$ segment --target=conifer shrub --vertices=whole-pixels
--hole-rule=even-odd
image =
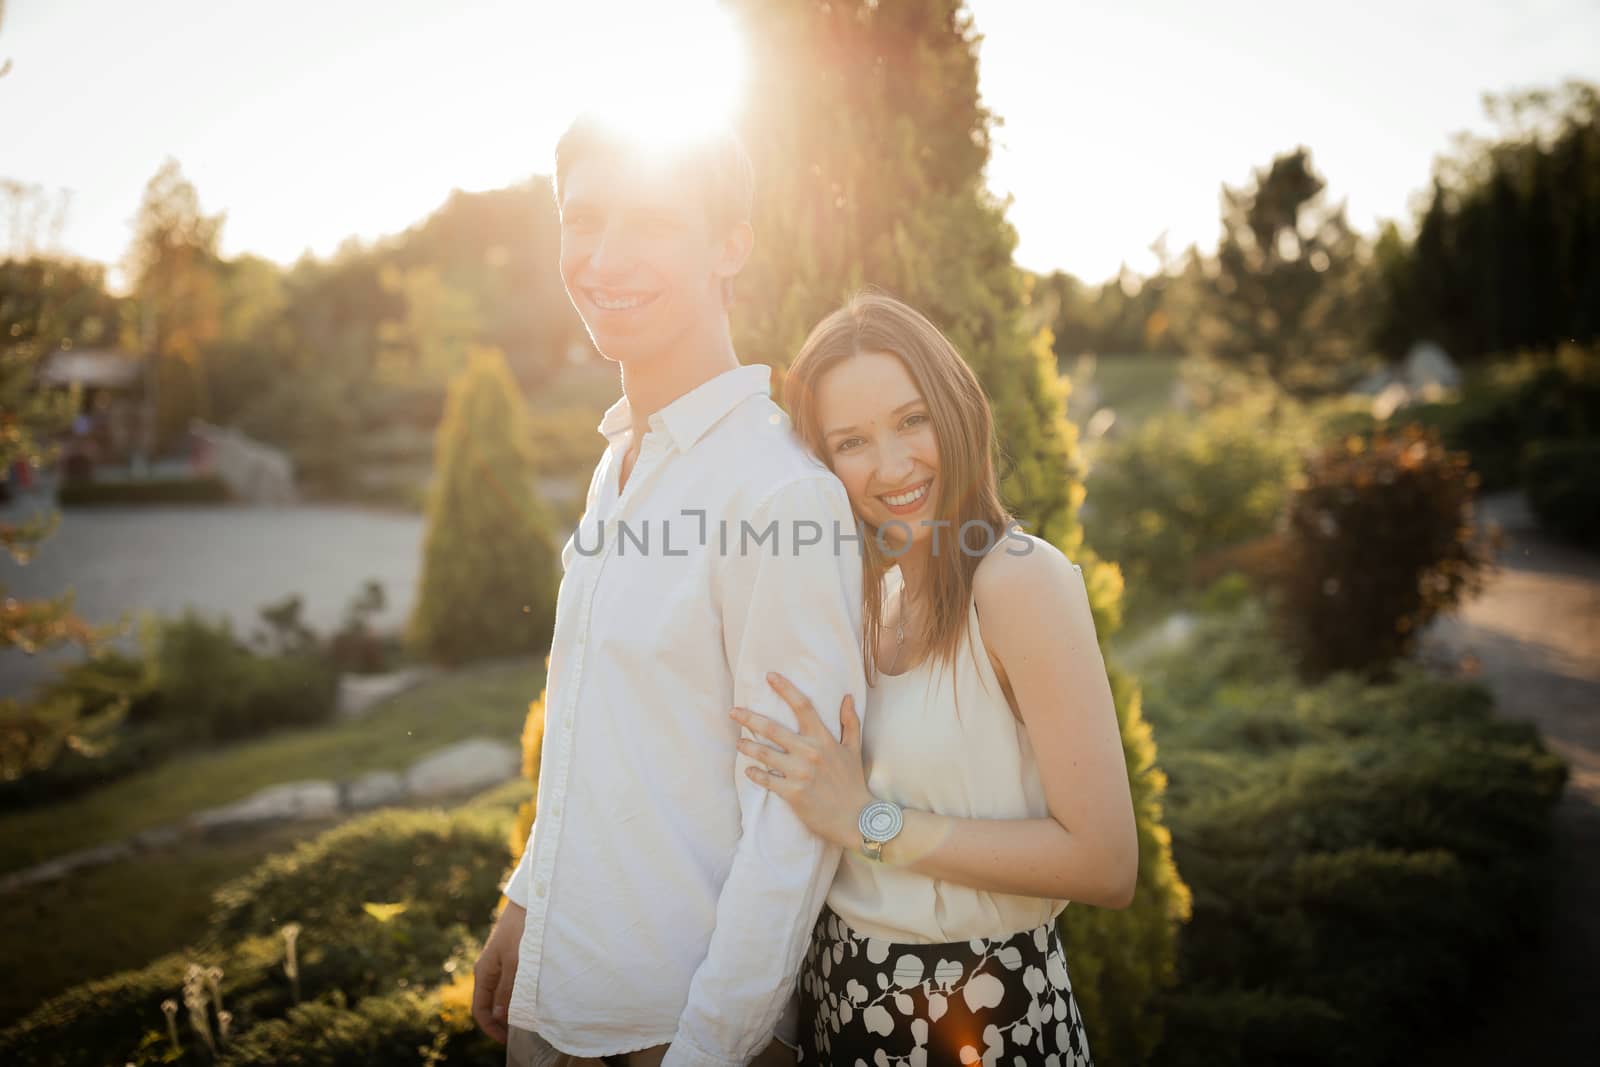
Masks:
[[[389,810],[354,819],[263,863],[217,892],[214,914],[191,948],[162,958],[142,968],[80,985],[51,999],[0,1035],[0,1062],[38,1064],[42,1067],[162,1062],[169,1045],[161,1002],[179,996],[190,964],[222,968],[219,991],[244,1063],[346,1063],[362,1049],[388,1050],[412,1039],[416,1025],[436,1036],[439,1029],[423,1018],[400,1020],[386,1000],[437,986],[476,957],[477,939],[494,913],[504,861],[505,814],[470,806],[455,810]],[[179,1018],[187,1063],[210,1063],[183,1015]],[[294,927],[296,972],[289,974],[286,929]],[[306,1035],[324,1022],[331,1027],[326,1048]],[[305,1041],[299,1053],[285,1054],[293,1040]],[[273,1062],[267,1050],[286,1057]]]
[[[380,1064],[426,1064],[430,1067],[477,1067],[504,1061],[505,1049],[482,1032],[470,1015],[448,1009],[438,989],[415,989],[364,998],[353,1004],[340,995],[295,1006],[282,1019],[274,1019],[253,1027],[232,1043],[219,1063],[228,1067],[276,1067],[299,1064],[321,1067],[369,1067]]]
[[[1275,641],[1267,606],[1254,597],[1201,619],[1187,647],[1144,664],[1146,702],[1169,778],[1166,813],[1176,859],[1193,894],[1193,918],[1182,930],[1179,980],[1165,1006],[1168,1031],[1155,1060],[1164,1064],[1400,1062],[1435,1022],[1460,1017],[1475,997],[1492,996],[1496,963],[1542,930],[1549,917],[1551,815],[1567,772],[1530,725],[1496,719],[1488,691],[1475,684],[1438,680],[1410,663],[1399,664],[1394,680],[1377,685],[1349,671],[1332,674],[1310,687],[1295,676],[1291,655]]]
[[[423,566],[417,602],[407,636],[419,653],[449,666],[481,658],[544,653],[551,637],[559,566],[548,517],[534,489],[535,470],[528,453],[528,420],[518,387],[498,349],[475,349],[465,370],[450,386],[445,416],[438,433],[436,479],[428,504]]]

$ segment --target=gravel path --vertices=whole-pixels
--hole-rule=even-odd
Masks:
[[[1506,989],[1499,999],[1479,1005],[1472,1018],[1481,1020],[1445,1048],[1435,1050],[1422,1062],[1438,1065],[1477,1062],[1591,1065],[1600,1040],[1600,878],[1600,557],[1553,541],[1539,533],[1518,493],[1488,495],[1480,504],[1479,523],[1496,523],[1506,532],[1500,570],[1483,593],[1453,617],[1436,622],[1424,636],[1422,657],[1446,672],[1476,676],[1493,691],[1501,715],[1537,724],[1549,747],[1569,762],[1572,776],[1555,816],[1558,867],[1552,926],[1543,942],[1529,946],[1525,957],[1507,960],[1500,974],[1486,977],[1485,990]]]

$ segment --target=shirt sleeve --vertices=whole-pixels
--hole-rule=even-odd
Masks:
[[[772,494],[750,522],[755,532],[746,540],[731,529],[721,599],[735,703],[796,729],[796,715],[764,680],[769,670],[783,674],[808,698],[835,738],[840,735],[839,706],[848,692],[861,710],[867,693],[861,657],[862,567],[854,520],[843,485],[826,473],[788,484]],[[840,850],[811,834],[784,801],[751,781],[744,772],[754,761],[736,752],[732,767],[741,815],[741,837],[718,901],[715,926],[707,952],[695,974],[664,1067],[742,1067],[772,1040],[792,991],[805,948],[840,859]],[[777,541],[755,542],[776,522]]]
[[[530,859],[533,849],[529,846],[525,845],[519,862],[503,889],[503,894],[511,900],[526,909],[528,897],[528,883],[531,876]]]
[[[504,896],[526,909],[528,905],[529,884],[531,877],[532,836],[530,827],[530,836],[525,845],[519,862],[502,890]],[[603,453],[591,475],[591,479],[585,494],[584,519],[592,509],[601,474],[606,466],[607,453]],[[579,529],[575,529],[563,545],[560,556],[563,575],[570,565]],[[579,527],[583,524],[580,518]]]

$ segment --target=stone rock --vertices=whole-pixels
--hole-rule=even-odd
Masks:
[[[390,771],[373,771],[343,785],[344,805],[348,810],[359,811],[394,803],[404,798],[406,789],[405,782],[400,774]]]
[[[183,833],[183,826],[176,824],[152,828],[141,832],[133,836],[132,840],[136,846],[142,849],[161,847],[177,842]]]
[[[1197,620],[1193,614],[1179,611],[1169,616],[1161,623],[1142,635],[1132,644],[1120,650],[1119,659],[1123,664],[1131,668],[1143,663],[1153,656],[1178,649],[1187,644],[1195,632]]]
[[[426,799],[483,788],[506,780],[520,773],[521,755],[512,745],[482,737],[467,739],[437,751],[413,764],[405,774],[406,790],[412,797]]]
[[[217,475],[235,498],[258,505],[288,505],[296,502],[297,496],[293,464],[287,453],[250,437],[233,428],[217,426],[197,418],[190,418],[189,432],[199,446],[199,466]]]
[[[1374,418],[1381,421],[1391,418],[1394,412],[1410,403],[1412,399],[1411,389],[1402,381],[1393,379],[1373,396],[1371,408]]]
[[[1376,396],[1393,383],[1397,381],[1398,371],[1392,366],[1386,365],[1369,373],[1357,381],[1350,389],[1352,393],[1369,396]]]
[[[129,858],[134,854],[133,847],[126,841],[118,841],[80,850],[23,870],[9,874],[0,879],[0,892],[7,892],[29,885],[58,879],[80,868],[94,866]]]
[[[340,809],[340,792],[337,783],[320,780],[308,780],[284,783],[266,788],[234,804],[199,812],[191,818],[192,825],[205,830],[243,826],[268,822],[325,817],[336,814]]]
[[[1437,401],[1462,386],[1462,373],[1442,347],[1430,341],[1422,341],[1412,346],[1404,360],[1403,375],[1415,399],[1428,402]]]

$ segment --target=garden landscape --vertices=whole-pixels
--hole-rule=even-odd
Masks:
[[[1099,1063],[1167,1065],[1579,1063],[1600,1038],[1600,675],[1600,136],[1600,80],[1485,88],[1486,133],[1460,136],[1406,182],[1415,210],[1368,229],[1350,220],[1338,173],[1303,143],[1187,180],[1218,194],[1214,239],[1099,280],[1021,266],[1010,204],[988,186],[1003,120],[980,91],[986,6],[951,0],[727,0],[750,59],[737,121],[758,173],[755,258],[740,277],[732,321],[741,358],[782,370],[816,320],[868,285],[923,308],[971,363],[995,409],[1004,499],[1024,525],[1082,567],[1112,683],[1140,829],[1139,888],[1126,910],[1067,907],[1060,926]],[[489,1065],[505,1055],[471,1018],[472,969],[534,820],[546,667],[564,544],[578,521],[618,374],[591,346],[557,273],[559,224],[543,145],[530,145],[522,181],[451,194],[390,233],[289,262],[223,248],[227,220],[175,157],[149,175],[116,267],[62,250],[50,191],[0,171],[11,233],[0,255],[0,887],[8,917],[0,992],[0,1064]],[[13,51],[0,5],[0,101],[46,56]]]

